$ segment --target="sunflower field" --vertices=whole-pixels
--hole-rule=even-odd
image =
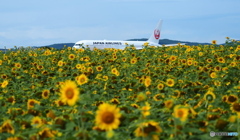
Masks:
[[[225,45],[218,45],[214,43],[210,45],[186,46],[156,47],[146,44],[141,51],[128,44],[124,50],[114,49],[73,49],[69,47],[60,50],[54,49],[33,49],[29,48],[9,50],[0,54],[0,140],[53,140],[100,140],[111,139],[128,140],[189,139],[205,140],[210,139],[240,139],[240,42],[228,38]],[[210,131],[219,132],[238,132],[238,136],[232,136],[224,137],[220,136],[210,137]]]

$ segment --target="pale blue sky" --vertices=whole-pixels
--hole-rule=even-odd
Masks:
[[[0,15],[0,48],[6,47],[10,48],[14,46],[33,46],[50,45],[56,43],[74,43],[80,40],[87,39],[96,39],[123,40],[135,38],[149,38],[158,21],[161,19],[163,20],[161,35],[161,39],[171,39],[176,40],[209,43],[213,40],[217,40],[220,43],[224,43],[227,36],[233,39],[240,39],[240,9],[239,11],[240,0],[67,0],[43,0],[39,1],[29,0],[7,0],[1,2]]]

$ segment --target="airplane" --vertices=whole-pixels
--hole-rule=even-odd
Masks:
[[[160,47],[167,46],[165,47],[170,46],[185,45],[183,44],[175,44],[161,45],[157,43],[159,43],[161,27],[162,25],[162,20],[160,20],[156,27],[153,31],[150,37],[147,41],[127,41],[109,40],[83,40],[76,42],[73,48],[79,49],[84,47],[85,48],[87,47],[91,49],[92,50],[95,48],[99,49],[110,48],[121,49],[125,49],[127,46],[132,45],[137,49],[143,49],[143,47],[147,45],[154,46],[158,46]]]

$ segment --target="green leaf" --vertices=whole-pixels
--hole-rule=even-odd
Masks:
[[[66,126],[66,131],[72,131],[73,129],[76,125],[74,122],[71,121],[67,123]]]

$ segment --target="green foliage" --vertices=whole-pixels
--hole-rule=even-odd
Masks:
[[[228,39],[225,45],[171,46],[173,47],[160,47],[146,46],[141,50],[136,50],[130,46],[124,50],[110,49],[99,50],[79,49],[74,50],[70,47],[59,50],[50,48],[26,49],[21,49],[12,51],[0,52],[0,139],[6,139],[12,137],[20,139],[46,139],[50,138],[59,139],[107,139],[107,132],[101,131],[94,129],[95,123],[96,112],[99,105],[104,102],[115,104],[120,108],[122,116],[120,120],[120,126],[115,130],[111,139],[143,139],[136,136],[135,130],[138,128],[140,124],[151,120],[157,122],[162,131],[161,133],[149,132],[145,130],[148,136],[143,138],[152,139],[156,134],[155,138],[166,139],[210,139],[209,131],[222,132],[239,132],[240,110],[233,108],[234,103],[239,104],[240,80],[240,44],[239,42]],[[67,80],[76,81],[76,77],[82,74],[86,75],[88,79],[87,83],[77,86],[80,92],[79,99],[72,107],[61,103],[60,93],[61,83]],[[182,115],[174,116],[174,106],[181,105],[188,109],[187,119],[183,122],[178,118]],[[146,101],[151,107],[144,112],[143,108],[147,106]],[[212,102],[208,101],[206,97],[209,92]],[[162,90],[157,87],[161,82],[164,86]],[[35,104],[31,108],[30,100],[34,100]],[[141,96],[146,96],[146,99],[138,100]],[[172,79],[174,84],[167,82],[168,79]],[[114,67],[120,73],[113,72]],[[151,83],[146,83],[147,79],[151,79]],[[40,117],[40,121],[36,122],[36,117]],[[96,68],[99,66],[103,68],[101,71]],[[237,99],[232,101],[230,96]],[[44,90],[50,91],[44,94]],[[155,97],[159,94],[159,100]],[[212,76],[215,71],[216,77]],[[71,54],[75,58],[70,58]],[[149,111],[149,115],[144,114]],[[134,59],[136,63],[131,62]],[[214,137],[217,139],[222,137]]]

